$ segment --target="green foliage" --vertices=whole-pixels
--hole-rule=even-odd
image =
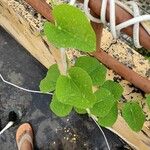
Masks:
[[[150,95],[146,95],[146,102],[150,110]]]
[[[86,114],[88,112],[84,109],[76,108],[73,109],[79,114]]]
[[[62,5],[55,6],[52,12],[53,15],[55,20],[55,25],[49,22],[46,22],[44,25],[44,32],[50,42],[54,44],[56,47],[61,48],[74,48],[78,49],[82,51],[91,52],[95,50],[96,50],[96,37],[94,32],[90,24],[90,23],[84,13],[79,9],[73,6],[71,6],[67,4],[60,4]]]
[[[52,100],[52,102],[50,104],[50,108],[56,115],[60,117],[64,117],[68,115],[69,115],[70,111],[71,113],[72,107],[73,106],[67,105],[66,105],[62,103],[59,101],[58,100],[55,94],[54,93]]]
[[[107,80],[102,86],[102,87],[107,89],[113,94],[115,99],[118,100],[121,98],[123,92],[123,88],[122,87],[119,83],[109,80]]]
[[[117,104],[114,104],[114,105],[106,116],[102,117],[99,117],[98,121],[99,125],[106,127],[107,125],[107,127],[111,127],[116,121],[118,116],[118,111]]]
[[[100,90],[96,91],[95,94],[97,101],[96,99],[96,103],[93,107],[93,108],[90,109],[92,114],[94,114],[96,116],[101,117],[105,117],[110,111],[114,105],[115,105],[116,101],[113,95],[106,89],[100,88]]]
[[[106,78],[106,74],[107,70],[105,66],[99,63],[99,61],[95,58],[87,56],[81,56],[83,57],[79,57],[76,62],[75,65],[75,66],[80,67],[86,71],[90,76],[92,80],[94,86],[95,85],[102,85],[104,82]]]
[[[69,75],[67,76],[60,75],[60,76],[57,81],[56,89],[56,93],[57,97],[60,101],[61,102],[65,104],[71,105],[78,108],[82,109],[91,108],[94,104],[96,100],[95,96],[92,91],[92,81],[89,75],[82,69],[78,67],[74,67],[68,70]]]
[[[44,92],[49,92],[54,91],[56,86],[56,82],[60,74],[57,64],[55,64],[51,66],[48,71],[46,76],[42,81],[41,79],[40,85],[41,86],[39,86],[41,91]]]
[[[50,104],[50,108],[57,116],[64,117],[68,115],[72,111],[73,107],[75,111],[80,114],[84,114],[88,113],[91,117],[93,116],[98,118],[98,123],[102,126],[112,126],[116,122],[118,115],[118,102],[122,96],[123,90],[120,84],[117,83],[110,80],[106,80],[106,74],[107,70],[97,59],[86,56],[78,58],[75,64],[75,67],[71,67],[68,71],[66,76],[61,75],[56,64],[50,67],[45,78],[41,81],[40,86],[40,90],[44,92],[48,92],[55,91],[52,100]],[[45,22],[44,27],[44,33],[47,37],[50,42],[59,48],[75,48],[85,52],[91,52],[96,50],[96,37],[94,32],[91,26],[89,21],[81,10],[73,6],[66,4],[62,4],[52,7],[54,8],[52,12],[54,19],[55,25],[49,22]],[[124,105],[122,111],[122,115],[125,120],[128,124],[131,129],[137,132],[141,130],[145,120],[145,116],[141,108],[137,103],[133,102],[129,102]],[[147,95],[146,100],[148,106],[150,109],[150,95]],[[92,88],[93,84],[98,90],[93,94]]]
[[[137,104],[139,103],[133,102],[129,102],[125,104],[123,108],[122,113],[123,117],[131,129],[136,132],[140,131],[142,128],[145,120],[145,116],[143,111],[142,108]]]

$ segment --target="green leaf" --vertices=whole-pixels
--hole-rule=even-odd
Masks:
[[[146,102],[150,110],[150,95],[146,95]]]
[[[60,117],[64,117],[68,115],[69,115],[70,111],[71,113],[72,107],[73,106],[67,105],[66,105],[62,103],[59,101],[58,100],[55,94],[54,93],[52,100],[52,102],[50,104],[50,108],[56,115]]]
[[[94,86],[95,85],[102,85],[104,82],[106,78],[106,74],[107,70],[105,66],[101,64],[100,63],[97,59],[92,57],[86,56],[81,56],[83,57],[79,57],[76,62],[75,65],[75,66],[80,67],[86,71],[90,76],[92,80]]]
[[[109,80],[108,80],[105,82],[104,83],[102,86],[102,87],[107,89],[108,90],[113,94],[115,99],[118,100],[121,98],[123,92],[123,88],[122,87],[119,83]]]
[[[96,103],[97,103],[109,100],[109,99],[113,99],[114,100],[114,96],[113,95],[110,91],[106,89],[101,87],[101,88],[94,93],[96,97]],[[114,102],[115,102],[116,101],[114,101]]]
[[[51,66],[48,71],[46,76],[42,81],[41,79],[40,85],[41,86],[39,86],[41,91],[44,92],[49,92],[54,91],[56,86],[56,82],[60,74],[57,64],[55,64]]]
[[[104,117],[102,118],[101,116],[98,120],[98,123],[102,126],[106,127],[110,127],[116,122],[118,115],[118,111],[117,104],[115,104],[111,109],[108,114]]]
[[[49,22],[46,22],[44,25],[44,32],[50,42],[54,44],[56,47],[61,48],[74,48],[78,49],[82,51],[91,52],[95,50],[96,50],[96,38],[95,33],[92,28],[86,16],[80,9],[70,5],[66,4],[62,4],[55,7],[54,8],[52,12],[53,15],[55,20],[55,25]]]
[[[70,69],[69,70],[69,76],[64,76],[62,75],[58,78],[56,88],[56,94],[58,98],[60,101],[61,102],[65,104],[71,105],[78,108],[83,109],[90,108],[94,105],[96,100],[95,96],[92,91],[92,82],[90,76],[82,69],[78,67],[74,67]]]
[[[74,110],[79,114],[86,114],[88,112],[84,109],[76,108],[75,106]]]
[[[137,104],[139,103],[133,102],[129,102],[125,104],[122,110],[122,113],[123,117],[131,129],[136,132],[140,131],[142,128],[145,120],[145,116],[143,111],[142,108]]]
[[[102,89],[101,87],[101,89],[95,92],[96,99],[97,99],[96,103],[93,107],[93,108],[90,109],[92,114],[94,114],[96,116],[101,117],[105,117],[110,111],[114,105],[115,105],[116,101],[114,97],[107,89]]]

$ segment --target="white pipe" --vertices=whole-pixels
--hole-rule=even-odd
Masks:
[[[8,122],[8,124],[0,131],[0,135],[4,133],[7,129],[11,127],[14,123],[15,122],[12,121]]]

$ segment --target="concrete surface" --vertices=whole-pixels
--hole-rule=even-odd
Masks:
[[[71,115],[65,118],[60,118],[54,115],[49,109],[49,104],[51,97],[47,95],[39,94],[32,94],[15,88],[7,85],[0,80],[0,113],[1,129],[7,123],[8,119],[8,114],[12,109],[20,115],[20,119],[15,125],[0,136],[0,150],[16,150],[15,135],[17,129],[20,124],[24,122],[30,122],[33,126],[35,138],[35,149],[44,150],[64,150],[90,150],[107,150],[107,148],[102,135],[98,128],[93,121],[84,115],[80,116],[73,112]],[[38,62],[20,45],[5,31],[0,27],[0,73],[8,80],[20,86],[30,89],[39,90],[38,86],[40,81],[46,74],[46,69]],[[119,138],[105,129],[104,129],[110,145],[112,150],[119,150],[127,149],[123,146],[125,146]]]

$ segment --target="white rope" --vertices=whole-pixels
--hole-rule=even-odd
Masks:
[[[133,25],[133,39],[135,47],[140,48],[141,48],[139,37],[139,32],[140,26],[139,28],[140,22],[147,21],[149,21],[150,19],[150,15],[144,15],[140,16],[139,8],[137,4],[138,3],[136,3],[132,1],[126,3],[127,5],[126,5],[120,2],[121,1],[113,0],[109,0],[109,4],[110,8],[109,7],[110,13],[110,24],[109,22],[111,32],[115,40],[117,38],[120,33],[120,32],[122,29],[127,27]],[[89,1],[90,0],[84,0],[84,10],[88,18],[92,21],[98,23],[103,23],[105,25],[109,24],[106,21],[106,12],[108,0],[102,0],[102,4],[100,14],[100,19],[93,17],[90,13],[90,11],[88,7]],[[127,11],[131,14],[133,14],[133,18],[127,21],[120,24],[116,25],[115,5],[116,4],[118,5]],[[133,12],[126,6],[129,5],[133,8]],[[148,34],[150,34],[149,31]]]
[[[44,94],[53,95],[53,93],[51,93],[39,91],[32,90],[21,87],[15,84],[8,81],[3,78],[2,74],[0,74],[0,77],[3,82],[14,87],[27,92],[33,93]]]
[[[133,27],[133,39],[135,47],[139,48],[143,47],[140,45],[139,36],[139,31],[140,23],[135,23],[135,25]],[[131,1],[127,3],[133,7],[133,16],[136,17],[140,16],[140,12],[139,11],[138,6],[134,1]]]

